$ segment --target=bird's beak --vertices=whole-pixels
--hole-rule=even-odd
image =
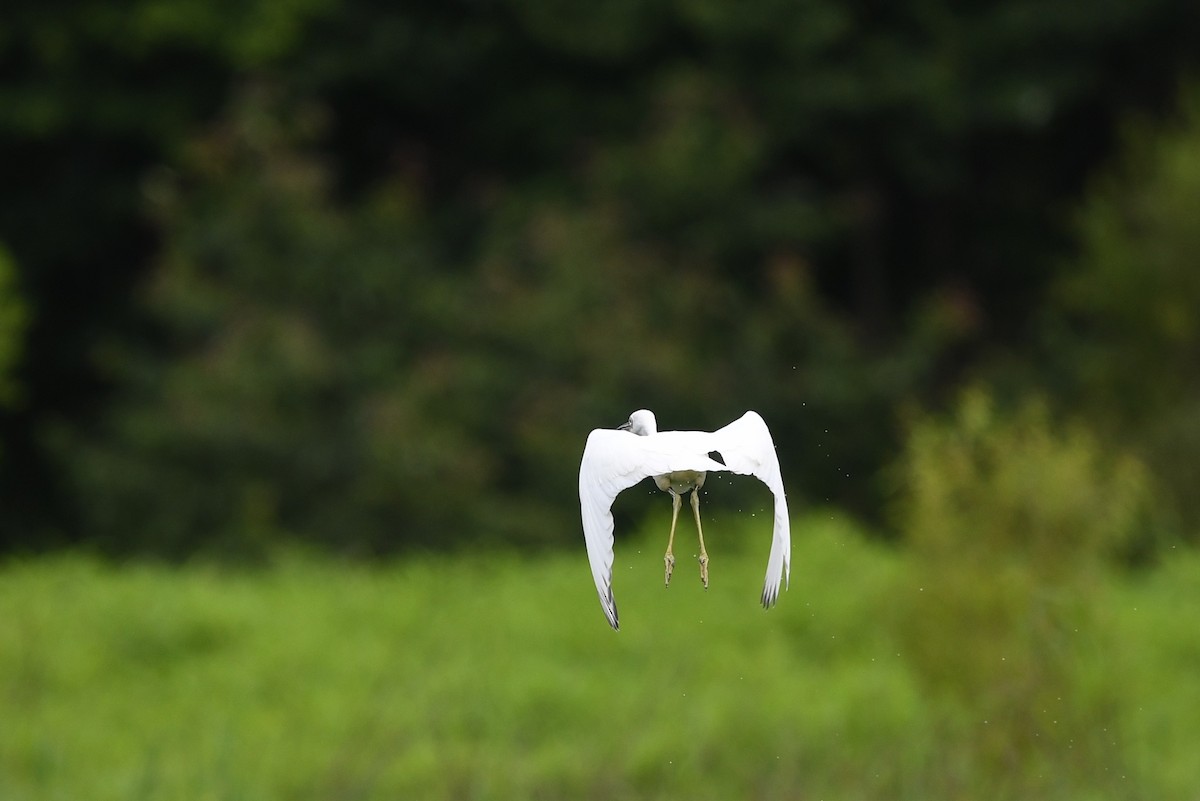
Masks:
[[[627,431],[631,429],[631,421],[627,421],[616,428],[619,430],[623,430]]]

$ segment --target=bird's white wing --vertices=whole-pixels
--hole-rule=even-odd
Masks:
[[[619,628],[618,616],[612,590],[613,532],[612,503],[620,492],[647,477],[683,470],[709,471],[723,469],[722,465],[708,457],[705,449],[694,439],[668,436],[673,433],[640,436],[621,430],[598,429],[591,432],[586,443],[580,466],[579,489],[582,522],[590,566],[603,611],[614,630]]]
[[[712,449],[720,454],[727,470],[741,474],[755,476],[771,490],[774,496],[774,514],[773,537],[761,600],[764,607],[769,608],[776,603],[782,583],[789,580],[791,551],[790,524],[785,492],[778,460],[773,440],[764,420],[755,411],[748,411],[740,418],[711,434]]]

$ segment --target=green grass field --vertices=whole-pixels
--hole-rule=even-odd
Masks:
[[[212,567],[109,566],[83,557],[57,557],[0,564],[0,799],[28,799],[873,799],[996,798],[1023,793],[1042,798],[1195,799],[1200,783],[1200,680],[1200,557],[1188,552],[1143,575],[1110,578],[1096,590],[1099,628],[1074,647],[1061,724],[1079,729],[1055,736],[1058,750],[1013,745],[1011,764],[990,765],[973,745],[991,724],[972,719],[971,704],[948,705],[920,674],[902,645],[909,569],[901,552],[868,542],[851,525],[824,515],[797,520],[791,587],[770,613],[757,606],[768,540],[756,527],[725,535],[718,515],[707,526],[713,586],[704,592],[682,546],[671,589],[663,590],[660,536],[619,539],[615,571],[623,631],[611,632],[596,601],[583,551],[531,559],[507,555],[415,559],[373,568],[285,556],[267,570],[239,571]],[[1069,715],[1075,705],[1100,715]]]

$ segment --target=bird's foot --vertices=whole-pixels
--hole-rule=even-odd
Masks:
[[[709,585],[708,566],[709,559],[706,553],[702,553],[698,559],[700,567],[700,573],[702,582],[705,589],[707,589]]]
[[[669,586],[675,561],[674,557],[671,553],[667,553],[664,558],[665,572],[664,586]]]

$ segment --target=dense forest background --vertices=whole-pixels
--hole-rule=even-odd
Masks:
[[[715,428],[753,407],[772,425],[793,504],[840,506],[890,538],[925,519],[954,520],[937,494],[967,473],[995,491],[955,496],[1067,527],[1091,509],[1130,558],[1152,556],[1163,540],[1200,532],[1200,270],[1200,93],[1191,82],[1200,61],[1200,6],[1182,0],[936,3],[802,2],[451,2],[130,0],[9,6],[0,33],[0,549],[13,553],[80,545],[111,554],[258,556],[278,542],[299,541],[353,555],[482,544],[579,547],[576,466],[588,429],[621,423],[635,407],[655,408],[663,428]],[[1060,518],[1039,499],[1111,485],[1118,488]],[[1025,484],[1003,481],[1013,460],[1038,465]]]

